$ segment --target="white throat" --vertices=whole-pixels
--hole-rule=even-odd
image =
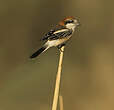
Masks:
[[[74,31],[74,30],[76,26],[75,24],[69,23],[70,24],[66,24],[66,28],[71,29]]]

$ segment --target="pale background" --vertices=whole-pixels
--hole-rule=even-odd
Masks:
[[[64,99],[64,110],[114,110],[114,1],[110,0],[106,1],[107,0],[1,0],[0,3],[0,110],[51,110],[55,79],[56,75],[57,67],[59,56],[59,52],[56,48],[52,48],[40,56],[35,60],[30,60],[29,56],[43,44],[40,40],[43,35],[47,32],[56,24],[62,19],[67,16],[71,16],[78,17],[80,21],[81,25],[77,30],[70,41],[65,49],[62,74],[61,93]]]

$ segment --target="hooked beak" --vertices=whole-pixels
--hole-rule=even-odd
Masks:
[[[80,22],[78,20],[74,20],[74,21],[76,25],[76,26],[80,26]]]

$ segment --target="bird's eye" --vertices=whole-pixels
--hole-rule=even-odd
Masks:
[[[71,20],[69,20],[65,22],[66,24],[69,23],[73,23],[75,21]]]

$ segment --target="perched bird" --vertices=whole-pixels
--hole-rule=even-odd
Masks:
[[[46,34],[44,36],[42,39],[43,41],[47,41],[46,42],[43,46],[30,56],[30,58],[34,58],[36,57],[51,47],[56,47],[60,50],[62,46],[64,46],[66,43],[71,37],[72,36],[75,29],[79,24],[78,20],[73,17],[68,17],[58,23],[58,25],[56,25],[56,27],[51,30]]]

